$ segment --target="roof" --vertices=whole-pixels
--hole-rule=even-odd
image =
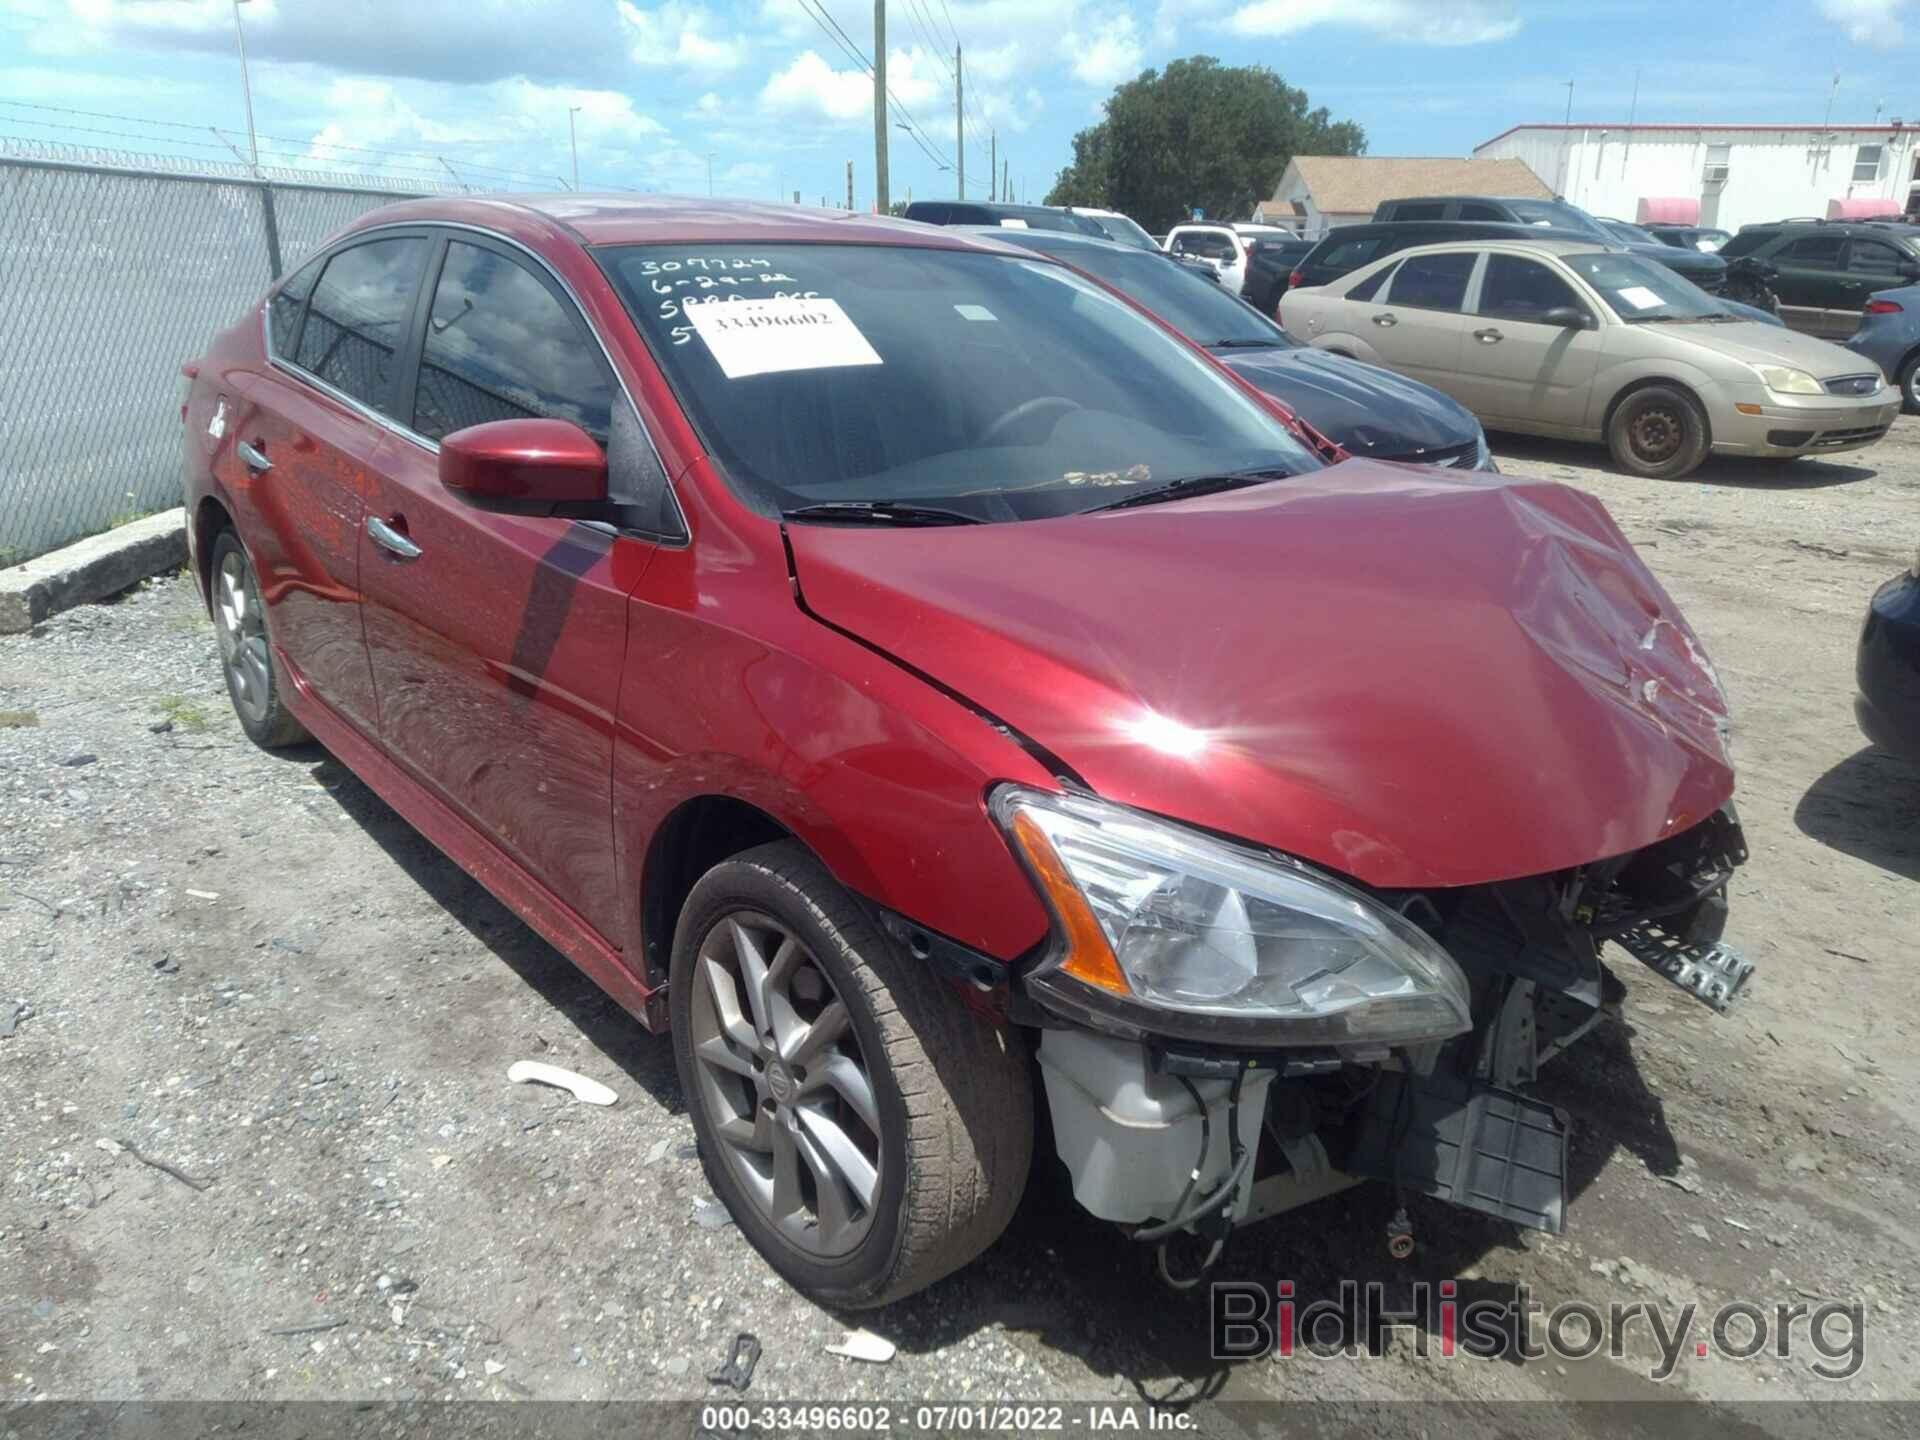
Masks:
[[[1615,135],[1621,132],[1689,133],[1694,132],[1729,133],[1879,133],[1891,136],[1920,129],[1920,122],[1897,123],[1889,121],[1870,125],[1765,123],[1715,124],[1692,123],[1525,123],[1513,126],[1475,147],[1475,153],[1520,131],[1588,132],[1605,131]]]
[[[1412,196],[1475,193],[1550,200],[1554,193],[1523,160],[1443,157],[1369,157],[1295,156],[1287,172],[1296,172],[1321,213],[1370,215],[1381,201]]]
[[[1456,248],[1516,250],[1536,250],[1559,256],[1588,253],[1629,253],[1623,245],[1615,241],[1577,238],[1532,238],[1521,236],[1487,236],[1434,240],[1393,253],[1400,255],[1421,251]]]

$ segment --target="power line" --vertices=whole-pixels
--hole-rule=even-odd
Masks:
[[[870,77],[873,72],[872,62],[825,10],[819,0],[795,0],[801,7],[854,64]],[[933,163],[951,169],[953,162],[935,151],[921,123],[888,87],[886,92],[889,108],[901,121],[909,134]]]

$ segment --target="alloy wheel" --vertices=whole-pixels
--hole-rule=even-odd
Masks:
[[[243,553],[235,547],[223,556],[216,579],[215,615],[219,646],[235,703],[245,718],[257,724],[266,717],[271,695],[271,673],[263,611],[255,581]]]
[[[724,916],[709,930],[697,953],[691,1000],[691,1042],[699,1100],[727,1162],[764,1218],[794,1248],[815,1259],[841,1257],[857,1247],[871,1227],[880,1190],[881,1124],[872,1072],[835,986],[801,940],[780,922],[758,912],[739,910]]]

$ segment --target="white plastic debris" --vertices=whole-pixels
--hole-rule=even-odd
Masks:
[[[193,889],[187,889],[184,893],[189,896],[201,900],[213,901],[219,898],[218,893]]]
[[[530,1061],[518,1061],[508,1069],[508,1081],[515,1083],[540,1083],[570,1091],[578,1102],[610,1107],[616,1102],[615,1092],[599,1082],[544,1062]]]
[[[827,1352],[860,1361],[883,1364],[892,1361],[897,1351],[893,1342],[866,1329],[858,1329],[848,1334],[839,1344],[826,1347]]]
[[[732,1217],[729,1211],[717,1200],[701,1197],[694,1200],[692,1206],[693,1219],[700,1227],[708,1229],[720,1229],[732,1223]]]
[[[504,1372],[507,1367],[504,1363],[490,1359],[483,1361],[485,1373],[489,1376],[496,1376]]]

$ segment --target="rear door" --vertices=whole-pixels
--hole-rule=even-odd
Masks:
[[[488,421],[535,416],[571,420],[608,447],[614,473],[652,450],[576,303],[542,265],[514,247],[463,231],[436,248],[427,295],[414,322],[401,425],[380,447],[368,516],[395,538],[363,540],[366,629],[384,743],[388,752],[617,947],[621,936],[612,847],[612,721],[625,651],[626,601],[655,549],[649,542],[569,519],[501,515],[476,509],[438,482],[437,442],[451,432]]]
[[[1843,233],[1809,233],[1796,236],[1765,260],[1778,270],[1774,285],[1782,320],[1792,327],[1814,335],[1850,334],[1852,317],[1842,318],[1851,287],[1845,267],[1846,238]]]
[[[1465,345],[1456,395],[1486,423],[1519,428],[1577,428],[1583,424],[1602,348],[1601,332],[1541,323],[1541,317],[1555,308],[1574,307],[1594,319],[1593,309],[1558,272],[1539,260],[1489,251],[1481,277],[1474,317]]]
[[[296,683],[308,686],[326,705],[369,735],[376,730],[375,699],[362,628],[359,539],[371,483],[370,466],[396,378],[396,357],[430,245],[423,231],[388,233],[341,247],[298,272],[269,304],[270,366],[245,384],[224,440],[231,447],[216,467],[236,506],[267,611],[270,633]]]
[[[1412,255],[1398,266],[1369,316],[1370,344],[1386,365],[1430,385],[1471,406],[1461,369],[1468,318],[1463,311],[1469,284],[1482,257],[1479,251],[1451,251]]]

